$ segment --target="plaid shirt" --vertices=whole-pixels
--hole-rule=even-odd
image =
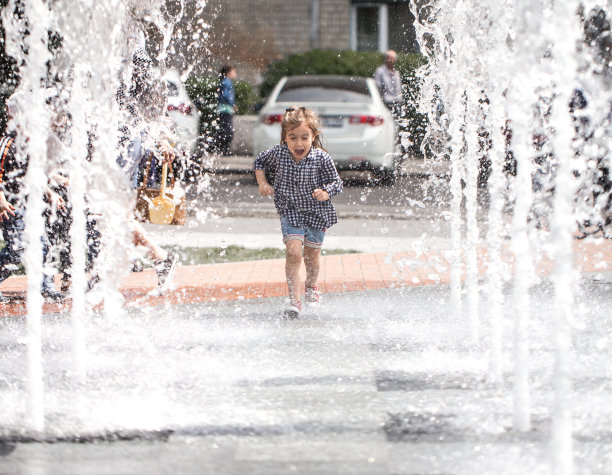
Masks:
[[[325,230],[337,222],[337,213],[331,201],[331,197],[341,192],[343,187],[341,179],[329,154],[322,149],[311,147],[310,153],[297,164],[294,160],[287,145],[277,145],[271,149],[260,153],[255,162],[255,170],[262,170],[274,173],[274,201],[278,214],[286,217],[293,226]],[[318,188],[327,191],[330,196],[330,200],[318,201],[312,197],[312,192]]]

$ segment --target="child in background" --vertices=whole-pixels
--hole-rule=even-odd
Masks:
[[[331,201],[332,197],[342,191],[343,185],[331,157],[321,146],[320,120],[313,111],[304,107],[291,107],[286,110],[281,123],[281,144],[261,153],[255,160],[255,174],[260,193],[265,196],[274,196],[274,202],[280,218],[283,240],[286,246],[286,274],[289,296],[289,304],[284,313],[285,317],[294,318],[301,313],[301,292],[299,280],[299,271],[303,257],[306,269],[305,302],[313,306],[319,304],[319,293],[317,289],[320,252],[326,230],[337,222],[337,213]],[[274,181],[271,185],[266,178],[266,172],[274,172]]]

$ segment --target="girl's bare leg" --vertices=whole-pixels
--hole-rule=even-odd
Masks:
[[[300,240],[294,239],[286,242],[286,276],[289,294],[289,296],[291,303],[300,302],[300,287],[299,272],[302,259],[302,243]]]
[[[312,288],[316,287],[317,282],[319,273],[320,265],[320,248],[316,248],[304,246],[304,260],[306,271],[306,277],[305,286],[308,288]]]
[[[138,223],[134,221],[130,224],[132,224],[132,234],[133,244],[136,246],[143,246],[147,248],[150,256],[151,257],[156,260],[162,260],[166,259],[168,255],[166,251],[149,238],[146,234],[143,227]]]

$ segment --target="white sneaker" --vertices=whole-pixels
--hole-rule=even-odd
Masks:
[[[174,272],[178,263],[179,257],[178,255],[170,252],[168,252],[168,256],[165,260],[157,261],[155,266],[155,270],[157,274],[158,280],[158,290],[160,294],[167,290],[170,286]]]
[[[298,317],[301,311],[301,302],[291,302],[286,308],[284,311],[283,315],[287,318],[293,319]]]
[[[318,307],[320,303],[320,292],[319,292],[317,287],[316,286],[311,288],[307,287],[306,286],[305,293],[305,300],[306,304],[310,307]]]

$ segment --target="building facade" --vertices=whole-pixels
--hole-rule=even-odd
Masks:
[[[400,52],[413,52],[418,50],[409,0],[210,0],[206,8],[215,16],[210,22],[209,39],[207,49],[210,55],[211,70],[223,63],[234,64],[241,69],[241,76],[253,82],[257,82],[257,76],[272,61],[296,53],[300,53],[314,49],[325,49],[371,51],[385,51],[390,48]]]

